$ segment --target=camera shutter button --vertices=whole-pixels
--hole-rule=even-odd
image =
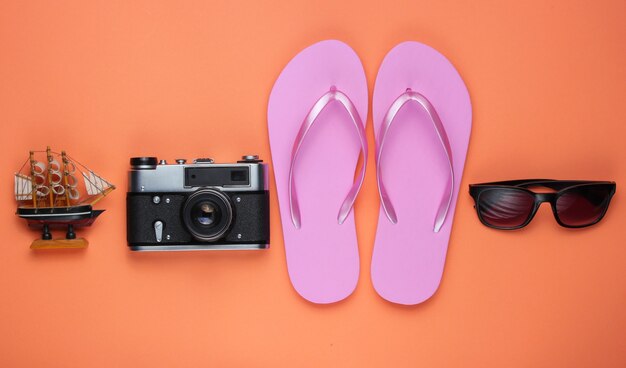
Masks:
[[[244,155],[241,160],[237,161],[239,163],[260,163],[264,161],[262,160],[260,160],[258,155]]]
[[[187,160],[185,159],[176,159],[176,161],[175,159],[176,163],[181,165],[186,163]]]

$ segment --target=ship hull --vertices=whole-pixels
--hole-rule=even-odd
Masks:
[[[65,227],[69,225],[76,227],[83,227],[90,226],[104,210],[93,210],[90,204],[82,206],[65,207],[49,208],[25,208],[21,207],[16,210],[18,216],[27,220],[29,227],[36,228],[41,228],[45,225],[49,225],[49,227]]]

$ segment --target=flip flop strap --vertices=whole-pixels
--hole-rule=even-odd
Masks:
[[[362,121],[356,108],[347,95],[332,86],[329,91],[319,98],[306,116],[295,139],[292,150],[289,174],[289,181],[288,190],[290,209],[292,222],[295,228],[299,229],[301,226],[301,219],[294,178],[294,169],[296,165],[298,154],[305,138],[310,129],[324,109],[334,101],[340,102],[349,115],[358,134],[361,147],[361,153],[363,157],[363,162],[358,176],[347,195],[340,208],[337,219],[339,224],[343,224],[351,211],[357,195],[362,185],[365,175],[365,171],[368,155],[368,150],[364,127]]]
[[[378,137],[378,144],[376,156],[377,181],[382,205],[387,217],[392,223],[396,224],[398,220],[393,206],[385,188],[382,177],[381,162],[386,136],[396,116],[403,106],[410,101],[415,101],[423,108],[430,118],[432,122],[440,142],[446,154],[449,166],[449,177],[446,185],[444,198],[442,200],[436,215],[434,226],[434,232],[439,232],[444,223],[450,207],[453,195],[454,185],[454,174],[451,147],[446,132],[439,116],[434,107],[425,96],[408,88],[405,93],[401,95],[392,103],[385,116]]]

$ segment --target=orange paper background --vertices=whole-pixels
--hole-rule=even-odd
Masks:
[[[624,189],[626,161],[626,3],[622,1],[274,1],[265,3],[258,1],[4,1],[0,2],[0,120],[1,124],[0,221],[0,366],[5,367],[191,367],[207,366],[376,367],[626,367],[626,246]],[[356,293],[342,302],[331,306],[312,305],[295,294],[287,275],[276,196],[272,191],[272,248],[266,252],[176,253],[132,253],[125,244],[125,192],[129,156],[154,155],[167,159],[209,156],[225,163],[251,151],[269,159],[265,106],[274,81],[288,61],[305,46],[332,37],[349,43],[362,59],[371,89],[384,54],[402,40],[416,40],[435,47],[453,62],[468,85],[474,109],[472,136],[442,284],[433,299],[414,307],[395,306],[378,297],[371,286],[369,270],[379,206],[372,162],[355,209],[362,268]],[[80,232],[92,242],[85,251],[31,251],[27,245],[39,235],[13,214],[12,177],[32,149],[43,149],[48,145],[65,150],[119,186],[98,207],[107,209],[93,228]],[[502,232],[483,227],[476,218],[467,189],[468,183],[530,177],[616,180],[619,188],[606,218],[599,225],[579,231],[560,228],[545,205],[533,222],[522,231]],[[373,141],[370,115],[367,132]]]

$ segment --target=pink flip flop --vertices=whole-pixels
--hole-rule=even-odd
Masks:
[[[416,42],[404,42],[392,49],[383,60],[376,79],[373,100],[373,114],[376,143],[377,176],[381,205],[372,263],[371,276],[374,287],[380,296],[391,302],[408,305],[421,303],[433,295],[440,284],[463,170],[470,136],[472,112],[468,90],[458,72],[444,56],[429,46]]]
[[[355,289],[359,273],[359,256],[352,207],[364,178],[365,163],[367,159],[367,145],[364,128],[368,105],[368,92],[364,69],[356,53],[347,45],[339,41],[329,40],[312,45],[301,52],[289,62],[275,83],[269,99],[268,124],[272,159],[282,223],[288,270],[293,286],[302,297],[314,303],[331,303],[347,298]],[[363,155],[363,165],[355,177],[359,154]]]

